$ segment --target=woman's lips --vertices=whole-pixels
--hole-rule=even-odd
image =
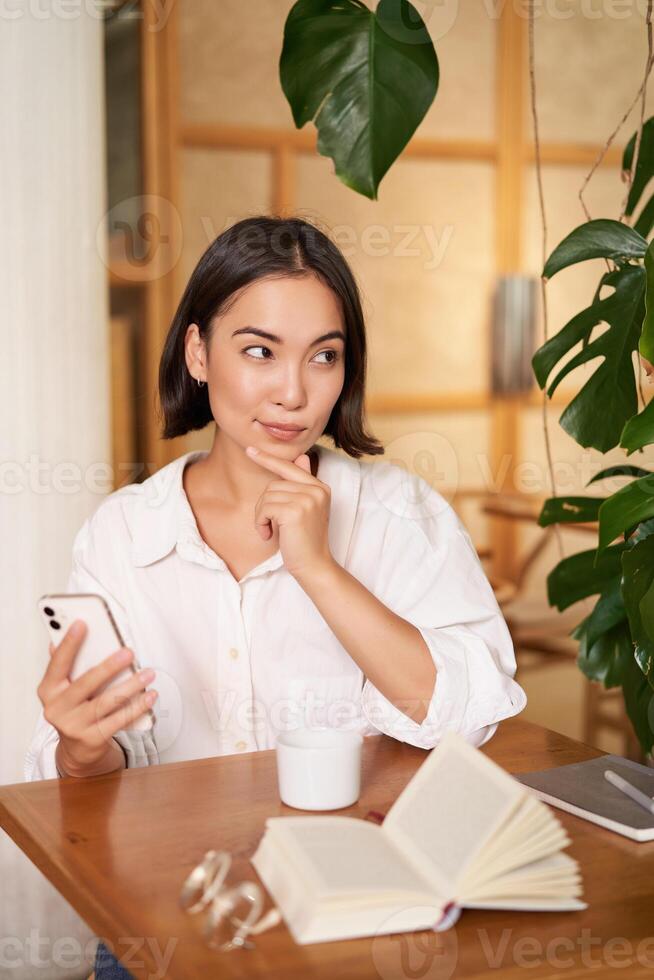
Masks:
[[[291,430],[286,430],[273,427],[257,421],[261,428],[266,432],[273,437],[282,441],[290,441],[300,435],[305,429]]]

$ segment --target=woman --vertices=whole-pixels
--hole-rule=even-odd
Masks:
[[[173,438],[215,422],[212,449],[185,453],[141,484],[128,485],[108,496],[78,532],[67,591],[100,593],[108,602],[126,641],[125,657],[135,656],[149,672],[94,698],[99,683],[125,668],[109,660],[71,683],[67,677],[85,632],[69,630],[51,656],[38,690],[43,709],[26,762],[26,779],[96,774],[116,769],[274,747],[275,734],[302,725],[344,726],[367,734],[383,733],[426,749],[436,745],[444,731],[453,728],[477,746],[491,738],[500,720],[522,711],[527,699],[514,678],[516,663],[509,633],[468,534],[452,507],[425,481],[390,463],[360,461],[358,457],[383,453],[383,447],[365,431],[363,416],[366,357],[365,327],[357,286],[345,258],[324,233],[306,221],[259,216],[236,223],[211,244],[194,270],[173,321],[161,359],[159,383],[164,438]],[[153,681],[155,727],[149,732],[130,731],[128,726],[150,708],[145,690]],[[343,454],[314,443],[326,433]]]

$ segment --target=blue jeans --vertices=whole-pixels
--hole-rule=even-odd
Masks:
[[[119,962],[101,941],[97,947],[94,969],[96,980],[133,980],[132,974],[127,971]]]

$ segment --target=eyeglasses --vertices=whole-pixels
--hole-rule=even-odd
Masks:
[[[244,880],[233,886],[224,886],[233,860],[228,851],[209,850],[205,853],[202,861],[191,871],[182,887],[179,900],[182,908],[192,915],[209,908],[203,932],[207,945],[219,951],[227,951],[238,948],[253,949],[255,944],[246,937],[259,934],[280,922],[282,917],[279,909],[275,906],[262,916],[264,897],[261,887],[254,881]],[[221,941],[220,935],[226,921],[236,928],[230,940]],[[245,917],[239,918],[233,912],[241,906],[245,909]]]

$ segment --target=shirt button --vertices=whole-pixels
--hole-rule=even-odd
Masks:
[[[240,751],[244,750],[247,746],[246,742],[242,740],[236,742],[235,748]]]
[[[237,659],[239,655],[239,651],[235,648],[230,648],[229,652],[229,656],[233,659]]]

